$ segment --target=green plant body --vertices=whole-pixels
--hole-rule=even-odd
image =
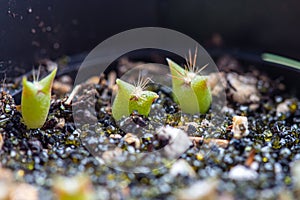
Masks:
[[[41,128],[44,124],[47,118],[50,106],[51,94],[52,85],[56,74],[57,68],[55,68],[48,76],[43,79],[39,81],[38,80],[31,82],[27,81],[27,77],[23,77],[22,83],[23,85],[21,104],[21,110],[23,119],[25,124],[27,128],[32,129]]]
[[[176,63],[171,60],[167,58],[168,65],[169,65],[172,77],[172,87],[175,98],[178,102],[183,113],[194,114],[198,113],[205,114],[210,107],[212,100],[211,92],[209,87],[207,83],[207,77],[199,75],[199,72],[203,69],[196,70],[195,66],[191,66],[189,63],[185,70]]]
[[[148,116],[151,109],[151,104],[152,106],[153,101],[159,97],[155,92],[144,90],[145,87],[148,82],[146,81],[139,81],[137,85],[138,86],[135,86],[119,79],[117,79],[116,82],[118,86],[118,91],[114,100],[112,108],[112,114],[115,120],[119,120],[124,116],[129,116],[133,111],[137,111],[140,115]]]

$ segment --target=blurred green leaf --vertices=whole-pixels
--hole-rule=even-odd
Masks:
[[[281,64],[283,65],[292,67],[299,70],[300,68],[300,62],[292,59],[277,55],[269,53],[264,53],[262,54],[262,58],[265,62],[266,61],[274,63]]]

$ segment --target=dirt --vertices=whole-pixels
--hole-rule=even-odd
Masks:
[[[296,183],[298,178],[296,173],[292,173],[293,163],[300,159],[299,129],[300,117],[300,101],[283,88],[281,84],[268,78],[265,74],[242,70],[235,59],[226,57],[221,59],[223,65],[230,63],[230,68],[222,67],[225,84],[228,104],[222,110],[222,115],[217,115],[210,109],[206,115],[190,115],[182,114],[177,104],[172,100],[170,92],[159,86],[148,87],[158,93],[160,97],[152,104],[152,109],[155,114],[148,118],[134,113],[128,118],[123,118],[123,123],[132,122],[126,131],[120,129],[111,115],[111,104],[110,99],[115,87],[105,76],[98,82],[92,81],[81,86],[81,93],[75,93],[70,100],[69,82],[68,87],[58,91],[59,95],[53,96],[47,121],[41,129],[27,130],[22,121],[22,117],[16,106],[12,97],[6,92],[2,92],[0,96],[1,108],[0,112],[1,148],[1,170],[7,170],[13,175],[8,178],[13,184],[22,183],[24,188],[32,187],[33,195],[37,195],[41,199],[52,199],[66,193],[57,190],[56,177],[73,177],[75,183],[82,179],[75,177],[84,175],[87,181],[86,185],[75,187],[75,191],[84,194],[88,191],[93,194],[96,199],[207,199],[208,197],[220,199],[281,199],[283,194],[293,198],[299,189]],[[103,160],[127,158],[129,153],[151,152],[165,147],[172,139],[173,130],[165,129],[163,135],[154,130],[162,116],[166,118],[164,123],[179,131],[181,136],[189,138],[189,148],[179,156],[179,161],[168,162],[161,168],[149,169],[149,173],[136,173],[116,170],[107,166]],[[72,102],[94,105],[93,98],[96,97],[96,119],[87,111],[79,111],[86,121],[97,120],[96,124],[86,127],[75,127],[72,110]],[[236,137],[233,129],[233,116],[242,116],[247,119],[246,128],[234,123],[234,130],[243,133]],[[86,146],[87,142],[96,149],[101,149],[104,153],[97,158]],[[145,157],[145,162],[159,162],[159,157],[150,157]],[[137,125],[148,128],[136,136]],[[64,84],[63,78],[58,78],[56,84]],[[129,166],[134,164],[135,160],[126,160]],[[3,194],[10,195],[10,185]],[[5,183],[6,178],[0,177],[0,184]],[[183,143],[179,143],[173,149],[179,149]],[[202,188],[206,189],[201,192],[195,192]],[[62,187],[69,187],[62,182]],[[66,90],[68,94],[62,95]],[[173,155],[174,151],[168,153]]]

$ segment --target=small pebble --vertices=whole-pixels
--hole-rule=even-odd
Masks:
[[[218,181],[213,179],[205,179],[207,180],[198,181],[192,184],[192,185],[185,189],[183,189],[178,192],[177,199],[184,200],[212,200],[216,199],[217,195],[217,189]]]
[[[258,173],[250,168],[248,168],[242,165],[237,165],[230,170],[229,175],[228,175],[230,179],[239,180],[254,180],[258,177]]]
[[[172,166],[170,170],[170,174],[173,176],[179,176],[177,175],[192,177],[192,178],[197,176],[196,175],[196,174],[194,170],[188,163],[188,162],[183,159],[180,159],[176,161]]]
[[[241,116],[234,116],[232,120],[233,122],[232,128],[233,136],[236,139],[241,139],[243,137],[247,136],[249,134],[248,125],[248,121],[247,117]]]

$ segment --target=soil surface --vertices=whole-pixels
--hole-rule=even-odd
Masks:
[[[211,108],[206,115],[189,115],[181,113],[179,106],[173,101],[171,92],[162,86],[151,84],[148,89],[157,92],[160,97],[153,103],[150,117],[143,117],[136,113],[116,123],[111,114],[111,98],[116,86],[111,82],[116,79],[113,73],[103,76],[100,80],[92,79],[80,86],[80,92],[72,93],[70,82],[64,82],[61,77],[57,78],[48,118],[44,126],[35,130],[27,130],[12,97],[5,91],[0,94],[0,153],[1,161],[0,184],[7,186],[0,193],[0,197],[16,195],[23,191],[27,199],[51,199],[59,197],[65,200],[67,195],[80,194],[86,198],[107,199],[276,199],[295,199],[300,190],[299,183],[300,178],[299,173],[300,146],[299,142],[300,130],[300,103],[280,81],[268,79],[268,76],[254,69],[247,71],[241,69],[250,69],[248,65],[241,67],[234,58],[223,57],[218,60],[218,65],[222,71],[217,74],[225,88],[227,99],[227,105],[220,108],[220,113],[215,113]],[[180,154],[178,159],[166,160],[160,157],[146,156],[143,162],[164,163],[163,167],[144,169],[150,173],[134,173],[129,169],[137,162],[130,155],[136,153],[155,151],[167,146],[175,133],[190,139],[186,143],[182,142],[171,145],[172,150],[163,152],[168,156],[180,151],[181,146],[188,144],[187,150]],[[126,160],[128,171],[122,171],[109,167],[105,163],[116,159]],[[80,127],[74,122],[74,118],[80,116],[89,121],[97,121],[94,125]],[[75,117],[72,111],[73,101],[86,107],[92,106],[96,113],[88,110],[78,110]],[[211,75],[212,94],[217,96],[220,91],[214,86],[213,75]],[[120,128],[119,124],[129,124],[126,128]],[[141,127],[145,127],[142,132],[137,134]]]

